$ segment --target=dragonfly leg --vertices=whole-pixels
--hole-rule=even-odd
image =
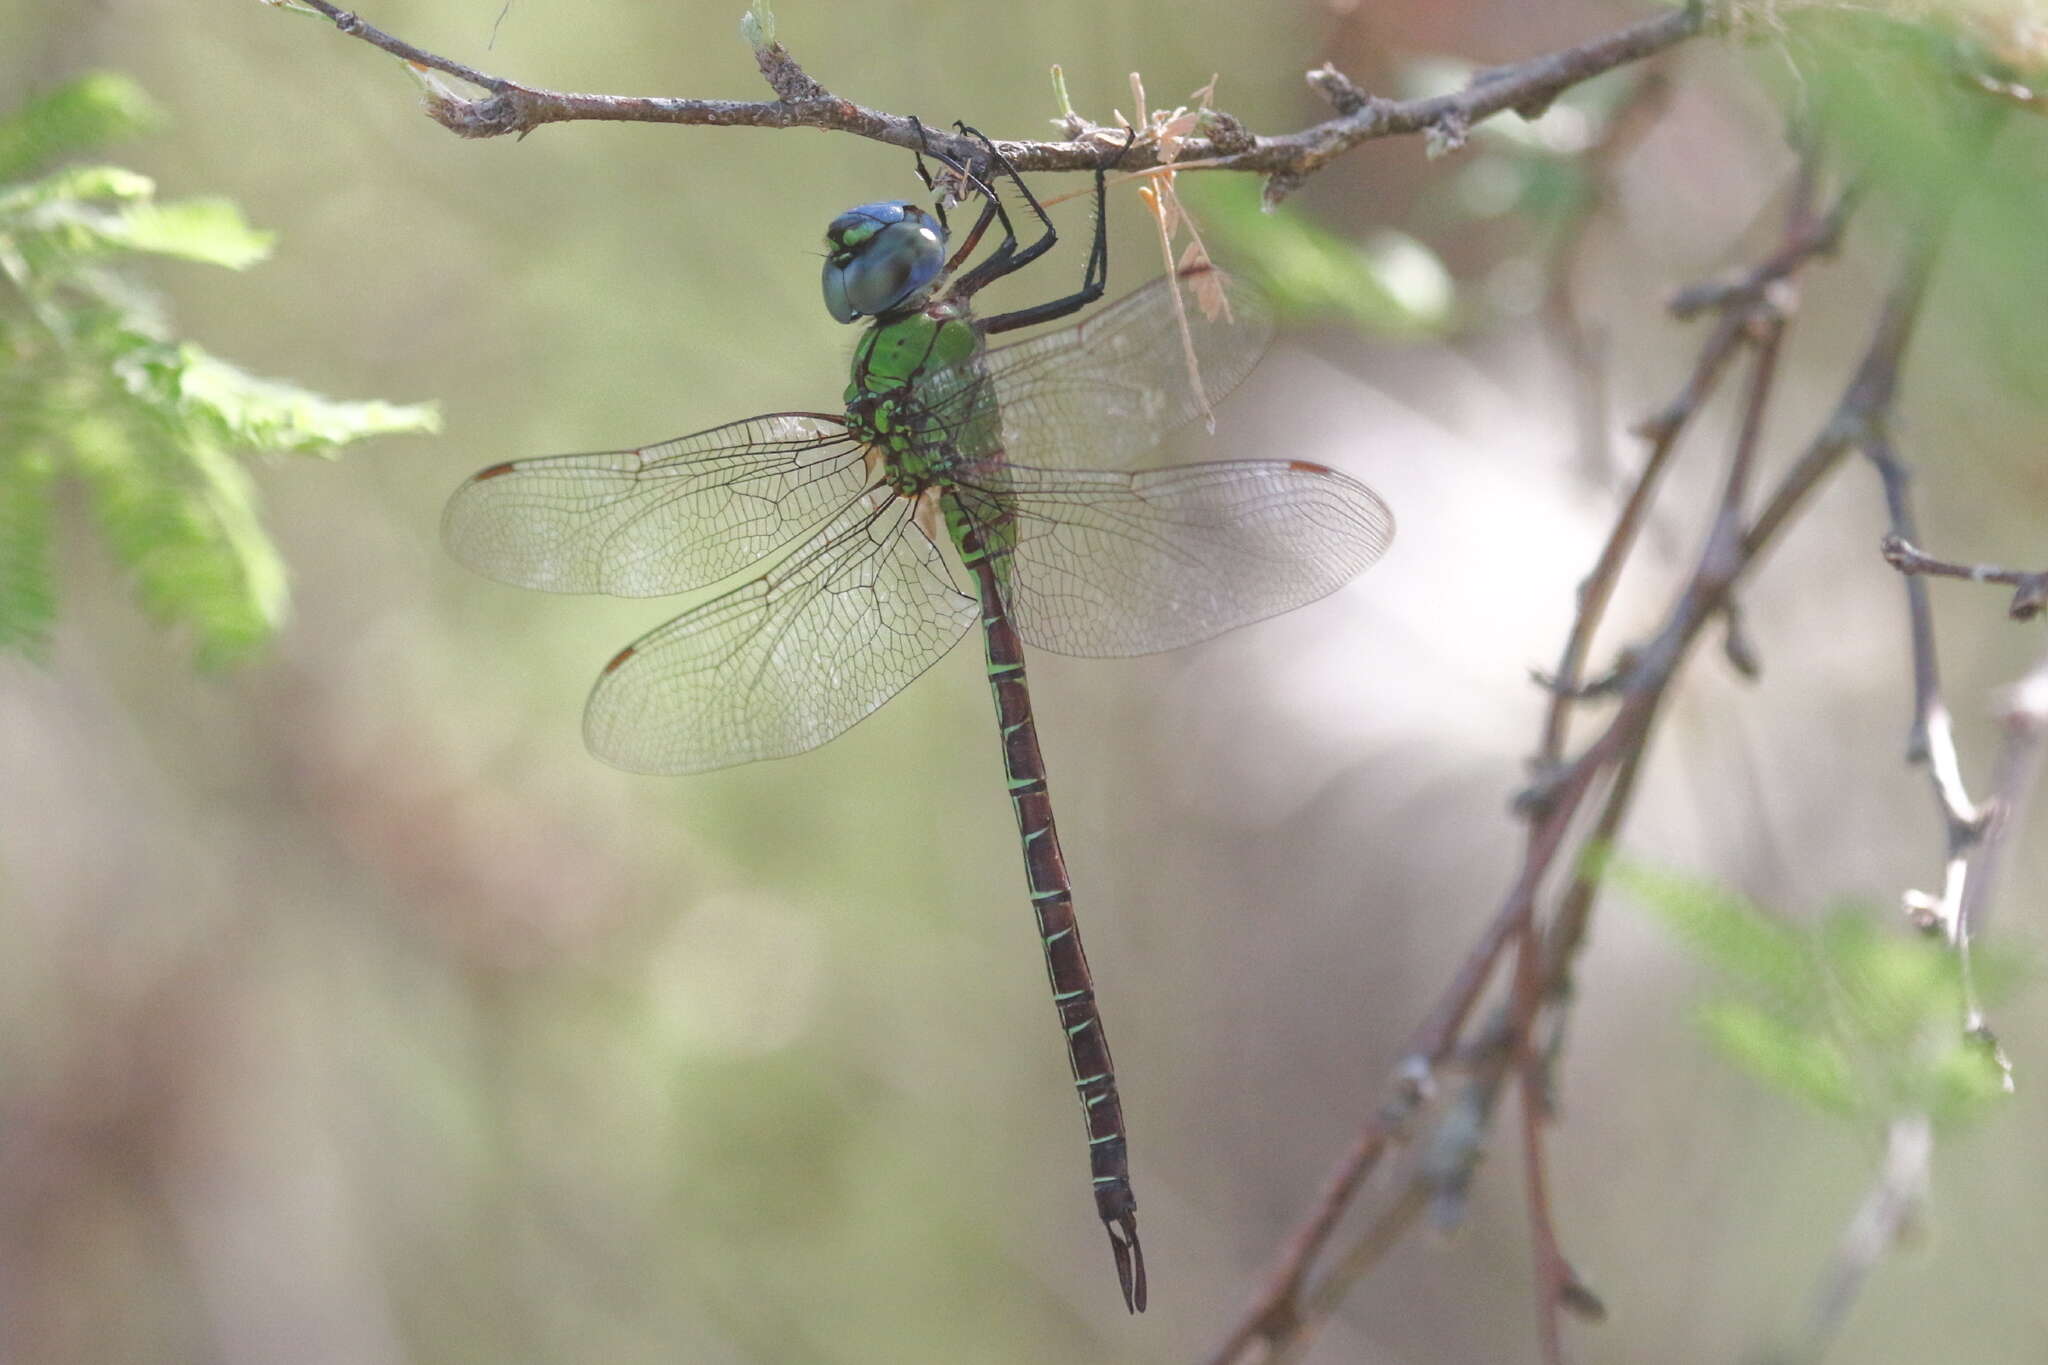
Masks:
[[[1107,259],[1106,175],[1119,162],[1135,140],[1135,130],[1130,130],[1122,148],[1094,171],[1095,207],[1093,240],[1081,287],[1072,295],[984,319],[982,326],[985,333],[995,333],[1054,320],[1070,315],[1098,300],[1107,288]],[[1026,189],[1025,193],[1032,208],[1044,219],[1043,209]],[[1022,190],[1022,182],[1004,158],[1001,163]]]
[[[1003,211],[995,192],[980,176],[949,154],[931,146],[923,124],[913,115],[911,119],[919,134],[920,147],[916,153],[918,174],[928,190],[936,190],[936,182],[923,165],[923,155],[929,155],[940,162],[961,184],[980,192],[983,205],[975,225],[944,266],[948,273],[957,270],[976,248],[987,230]],[[942,224],[950,230],[943,205],[934,203]],[[1008,232],[1008,221],[1005,217],[1007,249],[1014,252],[1014,235]],[[957,194],[948,193],[955,203],[963,202]],[[996,254],[1008,259],[1007,252],[1000,247]]]
[[[943,230],[951,231],[947,216],[946,200],[951,197],[949,193],[938,193],[936,181],[925,166],[924,153],[930,150],[927,131],[918,116],[912,113],[909,118],[918,136],[919,145],[913,152],[915,172],[927,191],[935,195],[933,207]]]
[[[1013,165],[979,129],[960,122],[957,126],[963,135],[973,137],[981,143],[990,159],[990,182],[1005,175],[1015,187],[1043,230],[1029,246],[1018,248],[1014,230],[1007,215],[1003,215],[1007,244],[1010,248],[1002,274],[1011,273],[1029,264],[1050,249],[1057,242],[1057,230],[1043,207],[1023,181]]]
[[[988,180],[997,179],[997,173],[1006,174],[1021,192],[1046,230],[1028,247],[1020,249],[1016,230],[999,193],[988,181],[976,176],[972,179],[986,198],[981,218],[966,244],[948,264],[957,264],[993,221],[1001,223],[1003,238],[990,255],[955,281],[950,292],[960,299],[969,299],[984,286],[1017,270],[1043,254],[1058,238],[1050,221],[1008,161],[985,135],[963,123],[956,125],[962,133],[980,141],[987,152],[992,170]]]
[[[988,228],[997,216],[998,210],[994,200],[986,200],[974,227],[967,236],[960,247],[948,261],[946,267],[949,272],[958,269],[959,265],[971,254]]]

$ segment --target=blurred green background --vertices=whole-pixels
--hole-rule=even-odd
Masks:
[[[24,1361],[1162,1361],[1194,1359],[1229,1326],[1365,1114],[1409,1029],[1496,903],[1521,847],[1507,809],[1541,711],[1525,670],[1551,664],[1614,502],[1574,423],[1573,379],[1540,310],[1546,225],[1529,167],[1486,143],[1431,161],[1418,138],[1363,147],[1297,196],[1304,222],[1385,253],[1390,228],[1434,251],[1459,287],[1450,336],[1392,338],[1338,318],[1292,328],[1188,458],[1264,455],[1325,461],[1375,485],[1402,521],[1389,558],[1328,601],[1180,654],[1123,663],[1034,658],[1040,725],[1125,1096],[1153,1295],[1143,1319],[1117,1302],[1031,927],[977,650],[964,648],[852,733],[808,756],[683,780],[629,778],[582,752],[578,708],[597,667],[667,604],[544,598],[468,576],[436,546],[441,501],[475,467],[518,455],[635,445],[758,412],[835,404],[852,338],[819,307],[819,232],[847,204],[916,191],[906,157],[842,135],[585,124],[464,143],[422,119],[410,77],[372,48],[260,4],[0,3],[0,107],[96,67],[130,73],[168,110],[166,129],[110,153],[176,195],[225,194],[282,238],[273,260],[243,274],[169,263],[152,271],[185,332],[225,356],[337,395],[440,402],[445,433],[256,467],[266,520],[292,570],[293,617],[270,650],[224,674],[194,671],[190,642],[148,625],[75,504],[60,539],[61,624],[47,663],[0,662],[0,1357]],[[1637,911],[1602,911],[1562,1066],[1552,1194],[1568,1250],[1613,1316],[1574,1335],[1584,1361],[1740,1360],[1793,1331],[1883,1136],[1812,1117],[1728,1068],[1689,1023],[1705,974]],[[1884,518],[1874,480],[1852,465],[1745,595],[1765,677],[1750,686],[1704,655],[1668,711],[1628,845],[1801,915],[1845,893],[1885,904],[1938,878],[1942,835],[1920,776],[1900,762],[1910,694],[1899,586],[1873,552]],[[1391,94],[1438,56],[1491,65],[1571,43],[1642,12],[1605,4],[871,3],[781,3],[778,36],[836,94],[1013,138],[1047,133],[1055,62],[1083,114],[1130,110],[1130,70],[1168,107],[1220,71],[1217,104],[1264,132],[1324,117],[1299,75],[1326,60]],[[1907,371],[1898,437],[1919,468],[1924,541],[1957,557],[2038,564],[2048,503],[2038,331],[2048,274],[2037,248],[2042,135],[2016,126],[1995,153],[1996,210],[1966,210]],[[1678,53],[1670,108],[1619,172],[1576,279],[1608,364],[1614,432],[1674,392],[1698,334],[1660,315],[1669,288],[1745,259],[1785,172],[1783,55],[1706,41]],[[1998,1018],[2022,1081],[2009,1110],[1937,1155],[1932,1236],[1879,1271],[1839,1359],[2036,1361],[2048,1340],[2037,1253],[2048,1240],[2039,996]],[[364,17],[429,49],[554,89],[762,98],[734,0],[658,6],[379,2]],[[1527,1240],[1512,1160],[1486,1168],[1458,1240],[1409,1239],[1355,1295],[1313,1360],[1492,1361],[1533,1358]],[[1808,284],[1768,458],[1782,468],[1836,395],[1897,245],[1879,207]],[[1949,693],[1980,790],[1996,734],[1986,708],[2040,644],[1978,589],[1936,586]],[[1615,640],[1643,631],[1691,559],[1717,469],[1716,417],[1685,464],[1619,607]],[[2047,862],[2035,827],[2017,831],[1993,932],[2035,943]],[[1160,269],[1129,194],[1114,202],[1113,294]],[[1018,284],[1035,295],[1080,262],[1062,252]],[[1261,255],[1256,219],[1227,235],[1235,259]]]

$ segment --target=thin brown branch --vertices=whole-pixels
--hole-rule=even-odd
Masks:
[[[1875,421],[1890,407],[1905,346],[1910,340],[1942,236],[1938,231],[1926,234],[1909,253],[1898,280],[1889,291],[1874,334],[1849,385],[1830,418],[1778,484],[1744,536],[1744,562],[1753,564],[1853,446],[1867,437]]]
[[[2015,587],[2016,591],[2008,610],[2014,620],[2031,620],[2048,602],[2048,570],[2016,570],[1985,564],[1965,564],[1945,560],[1926,554],[1912,543],[1912,529],[1898,526],[1895,517],[1895,529],[1880,545],[1885,558],[1896,569],[1909,576],[1936,576]]]
[[[1335,71],[1310,72],[1310,85],[1331,100],[1339,112],[1333,118],[1287,135],[1256,137],[1227,115],[1215,117],[1209,135],[1180,141],[1174,161],[1268,175],[1267,198],[1276,201],[1331,160],[1365,141],[1420,132],[1453,146],[1474,126],[1507,110],[1533,119],[1564,91],[1605,72],[1649,57],[1708,30],[1710,21],[1705,0],[1691,2],[1566,49],[1477,74],[1458,92],[1399,102],[1366,95]],[[774,128],[807,127],[845,132],[910,150],[930,149],[970,162],[981,155],[977,142],[838,97],[804,71],[779,43],[758,47],[756,60],[777,98],[768,102],[572,93],[526,85],[426,51],[325,0],[271,0],[331,20],[338,30],[424,69],[444,73],[489,92],[484,99],[466,99],[444,89],[429,95],[429,116],[463,137],[522,135],[545,124],[589,120]],[[1114,143],[1079,135],[1065,142],[997,141],[995,145],[1020,171],[1094,170]],[[1163,165],[1157,142],[1141,137],[1120,162],[1129,171]]]
[[[1429,1043],[1451,1044],[1503,946],[1533,926],[1536,889],[1559,853],[1568,824],[1604,773],[1612,773],[1608,800],[1585,847],[1611,840],[1619,830],[1662,699],[1703,628],[1729,614],[1732,591],[1757,564],[1846,451],[1883,425],[1941,234],[1923,234],[1881,310],[1872,340],[1829,421],[1770,494],[1752,523],[1744,515],[1760,449],[1763,416],[1774,388],[1785,317],[1775,292],[1786,270],[1812,258],[1839,234],[1846,197],[1823,219],[1826,229],[1791,233],[1786,248],[1748,277],[1755,286],[1722,291],[1723,325],[1712,334],[1680,400],[1645,428],[1654,445],[1645,477],[1630,497],[1582,599],[1578,632],[1602,610],[1644,511],[1651,483],[1679,429],[1687,424],[1737,343],[1746,336],[1757,344],[1739,435],[1700,559],[1662,627],[1622,673],[1622,703],[1602,734],[1573,761],[1551,770],[1525,812],[1531,820],[1530,847],[1512,893],[1430,1018]],[[1318,1292],[1304,1302],[1300,1292],[1317,1247],[1391,1138],[1385,1110],[1374,1120],[1295,1238],[1264,1295],[1214,1360],[1233,1361],[1260,1339],[1283,1355],[1334,1307],[1335,1298]],[[1543,1071],[1531,1042],[1542,1000],[1519,983],[1502,1028],[1491,1032],[1493,1064],[1516,1066],[1524,1095],[1524,1144],[1548,1358],[1555,1358],[1555,1308],[1598,1304],[1569,1274],[1542,1198],[1539,1134]],[[1576,867],[1552,922],[1543,962],[1543,998],[1560,998],[1596,892],[1589,873]],[[1428,1093],[1414,1078],[1430,1075],[1443,1056],[1432,1052],[1411,1056],[1405,1073],[1411,1097]],[[1794,194],[1792,227],[1811,220],[1806,196]],[[1565,670],[1574,679],[1585,653],[1582,643]],[[1412,1100],[1399,1116],[1404,1125],[1417,1105]],[[1483,1072],[1473,1077],[1473,1086],[1491,1085]],[[1470,1125],[1483,1132],[1483,1112]]]
[[[2038,773],[2040,732],[2048,723],[2048,658],[2014,688],[2007,709],[2008,739],[2000,757],[1995,795],[1980,808],[1967,793],[1949,711],[1942,699],[1933,618],[1923,573],[1972,578],[1971,571],[1923,556],[1910,543],[1915,531],[1907,469],[1890,442],[1887,420],[1903,352],[1954,204],[1940,203],[1918,233],[1907,266],[1889,298],[1877,337],[1823,437],[1802,458],[1758,523],[1760,528],[1798,501],[1851,444],[1861,449],[1881,477],[1891,527],[1883,545],[1886,559],[1901,570],[1906,587],[1914,696],[1907,761],[1927,766],[1945,837],[1944,889],[1939,898],[1909,892],[1907,907],[1924,926],[1942,930],[1958,960],[1966,1036],[1985,1048],[2012,1090],[2011,1068],[1984,1018],[1973,970],[1972,943],[1985,909],[2011,809],[2024,803]],[[1926,1200],[1933,1145],[1933,1125],[1925,1112],[1909,1111],[1892,1116],[1884,1164],[1848,1226],[1818,1293],[1796,1360],[1818,1363],[1830,1351],[1872,1271],[1889,1254]],[[1998,120],[1987,117],[1971,128],[1977,145],[1963,149],[1973,166],[1995,132]]]
[[[1310,1269],[1359,1188],[1393,1143],[1405,1136],[1409,1124],[1435,1089],[1435,1075],[1451,1055],[1468,1014],[1486,985],[1502,951],[1526,916],[1541,880],[1562,845],[1578,785],[1590,780],[1596,769],[1588,765],[1559,779],[1556,802],[1531,828],[1524,867],[1493,918],[1427,1014],[1411,1033],[1389,1082],[1386,1100],[1366,1119],[1357,1138],[1326,1179],[1307,1216],[1285,1242],[1260,1297],[1209,1358],[1213,1365],[1226,1365],[1261,1341],[1279,1352],[1307,1320],[1302,1295]]]
[[[1685,320],[1702,312],[1760,299],[1773,284],[1790,276],[1814,257],[1833,256],[1856,198],[1854,189],[1841,194],[1828,212],[1815,219],[1796,208],[1792,217],[1796,226],[1776,253],[1756,266],[1723,279],[1692,285],[1676,293],[1666,305],[1674,316]],[[1810,174],[1802,165],[1801,177]]]
[[[2038,751],[2043,714],[2048,714],[2048,659],[2012,687],[2000,713],[2008,734],[1995,765],[1992,796],[1980,805],[1970,799],[1962,774],[1950,714],[1940,695],[1931,618],[1923,576],[1943,576],[2016,585],[2023,594],[2037,574],[1956,564],[1925,555],[1906,539],[1913,527],[1902,464],[1881,434],[1867,443],[1867,452],[1884,477],[1893,529],[1883,544],[1886,560],[1901,571],[1907,588],[1912,627],[1917,747],[1908,757],[1928,766],[1946,836],[1943,888],[1938,897],[1915,891],[1907,895],[1907,908],[1923,926],[1940,931],[1958,956],[1964,993],[1964,1030],[1987,1046],[2011,1085],[2010,1066],[1990,1029],[1975,984],[1972,949],[1988,911],[2002,848],[2017,811],[2031,794],[2039,764]]]
[[[1561,756],[1572,702],[1582,696],[1583,672],[1595,635],[1618,584],[1620,572],[1636,542],[1655,491],[1680,435],[1711,395],[1726,364],[1744,338],[1749,310],[1764,304],[1769,291],[1802,266],[1833,251],[1854,201],[1853,193],[1843,193],[1824,216],[1814,219],[1809,210],[1812,174],[1809,155],[1797,172],[1782,245],[1760,264],[1729,279],[1683,291],[1671,306],[1676,316],[1689,317],[1706,308],[1718,309],[1719,317],[1678,396],[1635,428],[1651,447],[1591,573],[1581,585],[1578,610],[1556,670],[1546,681],[1552,692],[1536,760],[1539,771],[1555,765]]]
[[[1565,1365],[1561,1317],[1563,1304],[1577,1281],[1562,1252],[1554,1223],[1543,1145],[1543,1128],[1549,1116],[1546,1061],[1534,1046],[1532,1025],[1543,997],[1539,968],[1540,942],[1533,901],[1520,927],[1513,983],[1515,1056],[1520,1106],[1523,1181],[1531,1246],[1541,1358],[1545,1365]]]
[[[1983,1017],[1969,969],[1969,949],[1989,907],[1997,865],[2010,830],[2021,822],[2040,772],[2044,733],[2048,733],[2048,656],[2044,656],[2003,697],[1999,712],[2006,734],[1995,768],[1992,793],[1965,847],[1951,853],[1948,898],[1955,901],[1952,917],[1945,925],[1964,972],[1965,1029],[2005,1073],[2006,1089],[2011,1090],[2010,1067]],[[1884,1163],[1847,1228],[1822,1280],[1804,1337],[1790,1359],[1812,1365],[1828,1355],[1870,1275],[1911,1226],[1927,1199],[1934,1130],[1927,1114],[1910,1111],[1891,1120]]]
[[[1592,570],[1580,586],[1578,608],[1556,672],[1544,680],[1550,695],[1536,761],[1540,773],[1554,767],[1561,759],[1571,706],[1582,694],[1583,670],[1596,632],[1618,586],[1621,569],[1634,548],[1657,489],[1680,436],[1711,392],[1743,337],[1743,323],[1738,313],[1726,314],[1705,343],[1679,396],[1637,430],[1651,441],[1644,466],[1630,490]]]
[[[1390,1100],[1371,1117],[1286,1245],[1261,1295],[1210,1361],[1229,1365],[1263,1342],[1269,1360],[1293,1359],[1338,1304],[1349,1281],[1377,1256],[1391,1229],[1383,1217],[1324,1283],[1310,1288],[1307,1276],[1329,1235],[1368,1174],[1406,1130],[1433,1089],[1435,1074],[1455,1052],[1470,1069],[1463,1151],[1416,1173],[1435,1197],[1455,1192],[1479,1149],[1503,1071],[1514,1069],[1522,1097],[1522,1142],[1546,1361],[1563,1359],[1559,1310],[1597,1318],[1600,1301],[1575,1277],[1555,1235],[1543,1169],[1540,1126],[1547,1118],[1548,1055],[1533,1042],[1545,1006],[1560,1001],[1595,898],[1596,883],[1583,858],[1576,860],[1547,929],[1539,929],[1537,899],[1587,798],[1603,785],[1607,798],[1580,850],[1611,843],[1626,815],[1656,714],[1699,632],[1728,611],[1729,591],[1771,539],[1746,533],[1744,511],[1761,443],[1763,417],[1775,387],[1784,319],[1774,274],[1753,292],[1731,291],[1679,398],[1643,428],[1653,444],[1649,458],[1585,587],[1563,673],[1574,680],[1672,448],[1738,346],[1747,339],[1756,347],[1739,431],[1698,566],[1676,599],[1664,626],[1620,678],[1621,703],[1601,734],[1573,762],[1549,762],[1523,812],[1530,825],[1522,868],[1498,912],[1414,1035],[1395,1074]],[[1472,1048],[1459,1050],[1465,1022],[1510,940],[1519,944],[1510,998]],[[1795,193],[1787,241],[1809,242],[1807,199]],[[1562,744],[1561,719],[1545,717],[1545,754],[1555,761]],[[1820,253],[1809,245],[1771,258],[1793,268]],[[1412,1183],[1395,1222],[1411,1221]],[[1564,688],[1553,688],[1556,714],[1569,702]],[[1875,392],[1859,370],[1860,390]]]

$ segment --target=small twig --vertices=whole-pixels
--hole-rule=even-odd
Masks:
[[[1837,244],[1855,197],[1850,192],[1839,196],[1829,212],[1816,222],[1806,207],[1811,170],[1804,159],[1796,178],[1783,244],[1769,258],[1731,283],[1683,292],[1704,299],[1699,308],[1718,308],[1720,315],[1679,395],[1634,430],[1651,444],[1647,457],[1591,573],[1580,587],[1579,607],[1557,668],[1545,683],[1552,692],[1536,760],[1539,768],[1555,765],[1561,755],[1572,703],[1580,697],[1582,673],[1595,635],[1618,584],[1620,571],[1636,542],[1655,491],[1679,437],[1713,391],[1726,364],[1745,337],[1750,309],[1765,305],[1771,287]],[[1690,317],[1698,308],[1679,312]]]
[[[1914,697],[1907,761],[1926,765],[1945,836],[1944,890],[1938,899],[1911,892],[1907,906],[1922,924],[1941,929],[1957,957],[1966,1037],[1984,1047],[2012,1090],[2011,1067],[1986,1024],[1973,970],[1972,943],[1986,907],[2009,816],[2028,796],[2039,768],[2039,735],[2048,722],[2048,657],[2012,690],[2006,710],[2008,740],[2000,756],[1995,793],[1982,807],[1972,801],[1965,786],[1950,713],[1942,699],[1931,607],[1922,574],[1976,577],[1976,572],[1924,556],[1910,544],[1915,531],[1906,468],[1891,445],[1886,422],[1901,356],[1953,207],[1944,202],[1919,232],[1906,269],[1889,300],[1876,338],[1829,427],[1795,467],[1757,524],[1774,525],[1852,443],[1863,451],[1882,479],[1891,531],[1884,540],[1884,557],[1903,573],[1907,596]],[[1817,1294],[1811,1320],[1796,1359],[1816,1363],[1828,1353],[1874,1268],[1889,1254],[1926,1200],[1933,1143],[1930,1115],[1915,1110],[1892,1117],[1883,1168],[1851,1221]],[[1964,154],[1982,153],[1997,125],[1988,118],[1972,130],[1981,141]],[[2024,574],[2004,579],[2022,587]]]
[[[1179,164],[1268,175],[1267,201],[1275,201],[1334,158],[1365,141],[1420,132],[1442,136],[1509,110],[1533,118],[1562,92],[1607,71],[1645,58],[1706,31],[1710,22],[1703,0],[1695,1],[1569,48],[1478,75],[1461,91],[1403,102],[1366,96],[1334,70],[1311,73],[1311,83],[1340,109],[1335,117],[1290,134],[1255,138],[1229,118],[1219,118],[1217,133],[1180,143]],[[522,135],[544,124],[584,120],[778,128],[807,127],[847,132],[909,150],[934,149],[967,161],[977,160],[982,150],[973,142],[833,95],[805,72],[779,43],[757,49],[757,60],[778,98],[770,102],[570,93],[528,86],[425,51],[324,0],[290,0],[292,6],[328,17],[338,29],[419,67],[448,74],[490,93],[478,101],[440,95],[429,99],[429,115],[462,137]],[[1086,135],[1062,142],[998,141],[995,146],[1016,168],[1026,171],[1093,171],[1102,160],[1103,143]],[[1161,165],[1156,145],[1141,140],[1123,159],[1126,171]]]
[[[2031,620],[2048,602],[2048,570],[2015,570],[1984,564],[1962,564],[1935,558],[1918,549],[1910,540],[1910,527],[1888,534],[1880,547],[1888,563],[1908,576],[1936,576],[2015,587],[2016,591],[2008,610],[2013,620]]]
[[[1258,1300],[1210,1359],[1216,1365],[1238,1361],[1258,1342],[1268,1346],[1267,1360],[1293,1360],[1337,1304],[1351,1279],[1380,1254],[1383,1239],[1413,1219],[1414,1184],[1324,1283],[1308,1287],[1309,1270],[1365,1178],[1407,1129],[1431,1091],[1437,1070],[1455,1053],[1469,1069],[1466,1149],[1475,1155],[1502,1074],[1512,1067],[1523,1096],[1523,1142],[1547,1361],[1559,1359],[1558,1309],[1597,1317],[1600,1302],[1575,1276],[1557,1243],[1543,1181],[1539,1125],[1546,1117],[1548,1059],[1533,1041],[1546,1002],[1561,1000],[1595,897],[1593,874],[1577,865],[1535,953],[1537,892],[1558,861],[1581,808],[1597,787],[1607,789],[1606,802],[1582,848],[1614,839],[1631,800],[1648,738],[1666,692],[1700,631],[1726,614],[1731,589],[1790,519],[1782,508],[1768,537],[1744,529],[1743,511],[1760,447],[1762,416],[1775,385],[1784,316],[1765,289],[1754,298],[1732,296],[1678,400],[1648,426],[1653,451],[1582,594],[1573,636],[1583,635],[1560,672],[1574,687],[1592,627],[1603,611],[1672,446],[1744,339],[1757,345],[1741,427],[1701,559],[1654,643],[1630,668],[1620,689],[1621,703],[1601,734],[1572,761],[1544,764],[1538,792],[1521,807],[1529,826],[1522,866],[1497,913],[1408,1042],[1385,1103],[1368,1121],[1285,1246]],[[1514,988],[1475,1046],[1459,1049],[1466,1020],[1510,941],[1519,943]],[[1414,1179],[1462,1179],[1441,1160]],[[1861,371],[1851,391],[1867,396],[1880,392]],[[1888,316],[1879,333],[1904,339],[1897,319]],[[1569,692],[1560,687],[1552,707],[1568,708]],[[1554,760],[1563,741],[1559,735],[1546,752]],[[1537,989],[1526,985],[1533,962]]]
[[[1828,212],[1818,218],[1795,217],[1798,226],[1774,255],[1750,269],[1725,279],[1692,285],[1675,294],[1666,306],[1676,318],[1688,319],[1710,309],[1725,309],[1732,305],[1760,299],[1772,285],[1790,276],[1815,256],[1832,256],[1839,245],[1841,233],[1856,200],[1856,192],[1853,188],[1841,194]]]
[[[2044,731],[2048,733],[2048,655],[2043,658],[2001,697],[1998,716],[2005,730],[2005,740],[1994,766],[1992,793],[1986,804],[1988,815],[1958,917],[1960,932],[1966,936],[1982,932],[1988,911],[1997,865],[2010,832],[2021,824],[2040,772]],[[1981,1029],[1981,1016],[1973,1023]]]
[[[1561,758],[1572,703],[1583,694],[1582,673],[1595,635],[1619,582],[1620,572],[1637,541],[1659,483],[1682,433],[1714,388],[1743,337],[1742,318],[1732,312],[1721,319],[1703,347],[1680,394],[1654,417],[1636,428],[1651,444],[1642,470],[1631,487],[1593,569],[1579,587],[1578,608],[1557,669],[1544,683],[1553,696],[1546,712],[1537,760],[1539,768],[1554,766]]]
[[[1533,1023],[1544,995],[1540,978],[1540,942],[1533,899],[1519,931],[1513,983],[1514,1049],[1519,1094],[1523,1180],[1537,1297],[1538,1337],[1543,1365],[1565,1365],[1561,1312],[1577,1280],[1561,1250],[1552,1212],[1543,1149],[1543,1128],[1548,1118],[1546,1060],[1534,1045]]]
[[[1666,626],[1643,647],[1637,663],[1638,675],[1627,684],[1632,691],[1666,686],[1678,659],[1708,619],[1725,610],[1729,595],[1752,556],[1743,549],[1743,511],[1768,399],[1775,382],[1778,350],[1786,322],[1782,314],[1774,310],[1750,318],[1757,351],[1738,436],[1714,520],[1694,573]]]
[[[1836,1338],[1865,1282],[1913,1221],[1926,1200],[1933,1144],[1932,1126],[1924,1115],[1913,1114],[1894,1120],[1889,1127],[1885,1157],[1880,1174],[1846,1228],[1817,1298],[1808,1332],[1797,1360],[1820,1361]]]
[[[1984,1048],[2001,1071],[2007,1091],[2012,1090],[2011,1067],[1985,1021],[1971,969],[1970,948],[1986,917],[1998,862],[2010,830],[2021,822],[2040,772],[2044,732],[2048,732],[2048,654],[2004,694],[1999,713],[2007,734],[1995,766],[1992,793],[1960,849],[1952,846],[1946,887],[1942,925],[1958,957],[1962,978],[1966,1036]],[[1810,1323],[1794,1360],[1818,1363],[1833,1345],[1871,1272],[1893,1248],[1926,1201],[1933,1144],[1933,1128],[1926,1113],[1901,1114],[1891,1122],[1883,1169],[1849,1224],[1818,1292]],[[1952,819],[1949,826],[1952,841],[1958,833]]]
[[[1284,1243],[1261,1296],[1209,1358],[1213,1365],[1228,1365],[1259,1340],[1284,1351],[1287,1340],[1330,1308],[1319,1304],[1311,1315],[1301,1296],[1310,1268],[1359,1188],[1434,1091],[1436,1072],[1452,1054],[1465,1020],[1486,985],[1501,952],[1520,925],[1544,875],[1561,848],[1581,785],[1590,781],[1597,768],[1586,764],[1559,778],[1558,802],[1531,827],[1523,869],[1487,928],[1470,950],[1424,1019],[1412,1031],[1389,1081],[1387,1099],[1367,1118],[1353,1144],[1330,1173],[1306,1217]]]

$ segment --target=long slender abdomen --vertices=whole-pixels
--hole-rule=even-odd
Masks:
[[[946,508],[964,564],[975,575],[982,606],[988,673],[998,715],[1007,781],[1022,844],[1028,884],[1051,986],[1084,1118],[1097,1211],[1107,1228],[1125,1302],[1133,1313],[1146,1305],[1146,1275],[1137,1231],[1122,1114],[1110,1052],[1095,1001],[1094,985],[1075,917],[1070,881],[1059,844],[1028,692],[1021,642],[1004,602],[1001,565],[988,553],[985,536],[949,494]]]

